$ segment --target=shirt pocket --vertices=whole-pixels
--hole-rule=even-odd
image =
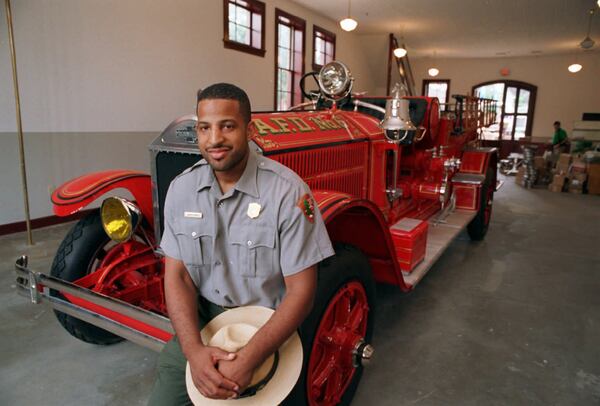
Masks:
[[[200,223],[198,219],[183,219],[179,223],[175,233],[177,237],[182,259],[188,269],[210,266],[211,260],[213,235],[206,228],[206,226]]]
[[[267,226],[260,226],[256,225],[251,227],[230,226],[230,242],[236,249],[239,269],[236,272],[245,277],[266,277],[275,274],[279,272],[279,265],[276,260],[275,237],[275,229]]]

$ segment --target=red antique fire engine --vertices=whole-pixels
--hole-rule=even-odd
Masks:
[[[305,357],[301,378],[285,404],[332,405],[349,403],[361,377],[363,362],[370,359],[376,282],[396,285],[403,293],[414,288],[449,244],[465,227],[473,240],[482,240],[488,228],[496,184],[497,151],[477,147],[479,128],[495,122],[493,101],[455,95],[455,108],[441,110],[437,98],[402,96],[402,89],[396,86],[391,97],[365,97],[352,95],[352,75],[342,63],[334,62],[302,78],[302,91],[312,100],[287,112],[253,113],[251,148],[295,170],[308,183],[325,221],[337,254],[319,265],[318,291],[313,311],[300,328]],[[162,230],[164,200],[170,181],[200,158],[194,129],[196,117],[191,115],[174,120],[150,146],[152,174],[120,169],[87,174],[61,185],[52,196],[55,214],[62,216],[73,214],[114,189],[128,189],[134,200],[113,196],[104,199],[100,210],[93,210],[72,228],[59,247],[49,275],[27,269],[27,257],[21,257],[16,264],[18,288],[36,303],[46,300],[54,309],[59,321],[72,336],[94,344],[111,344],[124,338],[159,351],[174,332],[167,316],[163,288],[164,261],[158,246]],[[304,78],[311,76],[317,81],[318,91],[306,91]]]

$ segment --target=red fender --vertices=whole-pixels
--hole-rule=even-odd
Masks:
[[[58,216],[68,216],[78,211],[87,206],[94,201],[100,196],[115,188],[124,188],[130,191],[142,213],[152,227],[154,222],[153,217],[151,183],[150,175],[140,171],[124,170],[109,170],[106,171],[90,173],[71,180],[63,184],[56,189],[52,195],[51,199],[54,206],[53,211]]]
[[[332,242],[340,242],[352,245],[361,250],[367,257],[370,263],[374,278],[378,282],[391,284],[399,286],[404,292],[411,289],[405,283],[396,258],[394,245],[386,221],[378,207],[370,201],[356,198],[348,194],[325,191],[314,191],[313,195],[321,212]]]

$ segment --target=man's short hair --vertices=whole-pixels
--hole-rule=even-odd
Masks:
[[[251,105],[248,96],[244,90],[232,84],[226,83],[216,83],[204,89],[199,89],[197,93],[197,105],[201,100],[217,99],[236,100],[239,104],[239,110],[246,124],[250,122],[251,116]]]
[[[561,122],[560,121],[556,121],[555,120],[554,125],[558,125],[560,127],[561,126]]]

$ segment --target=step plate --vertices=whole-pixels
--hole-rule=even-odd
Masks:
[[[478,212],[470,210],[456,210],[451,214],[441,223],[436,223],[434,218],[429,220],[429,227],[425,257],[423,261],[410,273],[403,272],[404,281],[411,289],[420,281],[450,244],[469,223],[475,216]]]

